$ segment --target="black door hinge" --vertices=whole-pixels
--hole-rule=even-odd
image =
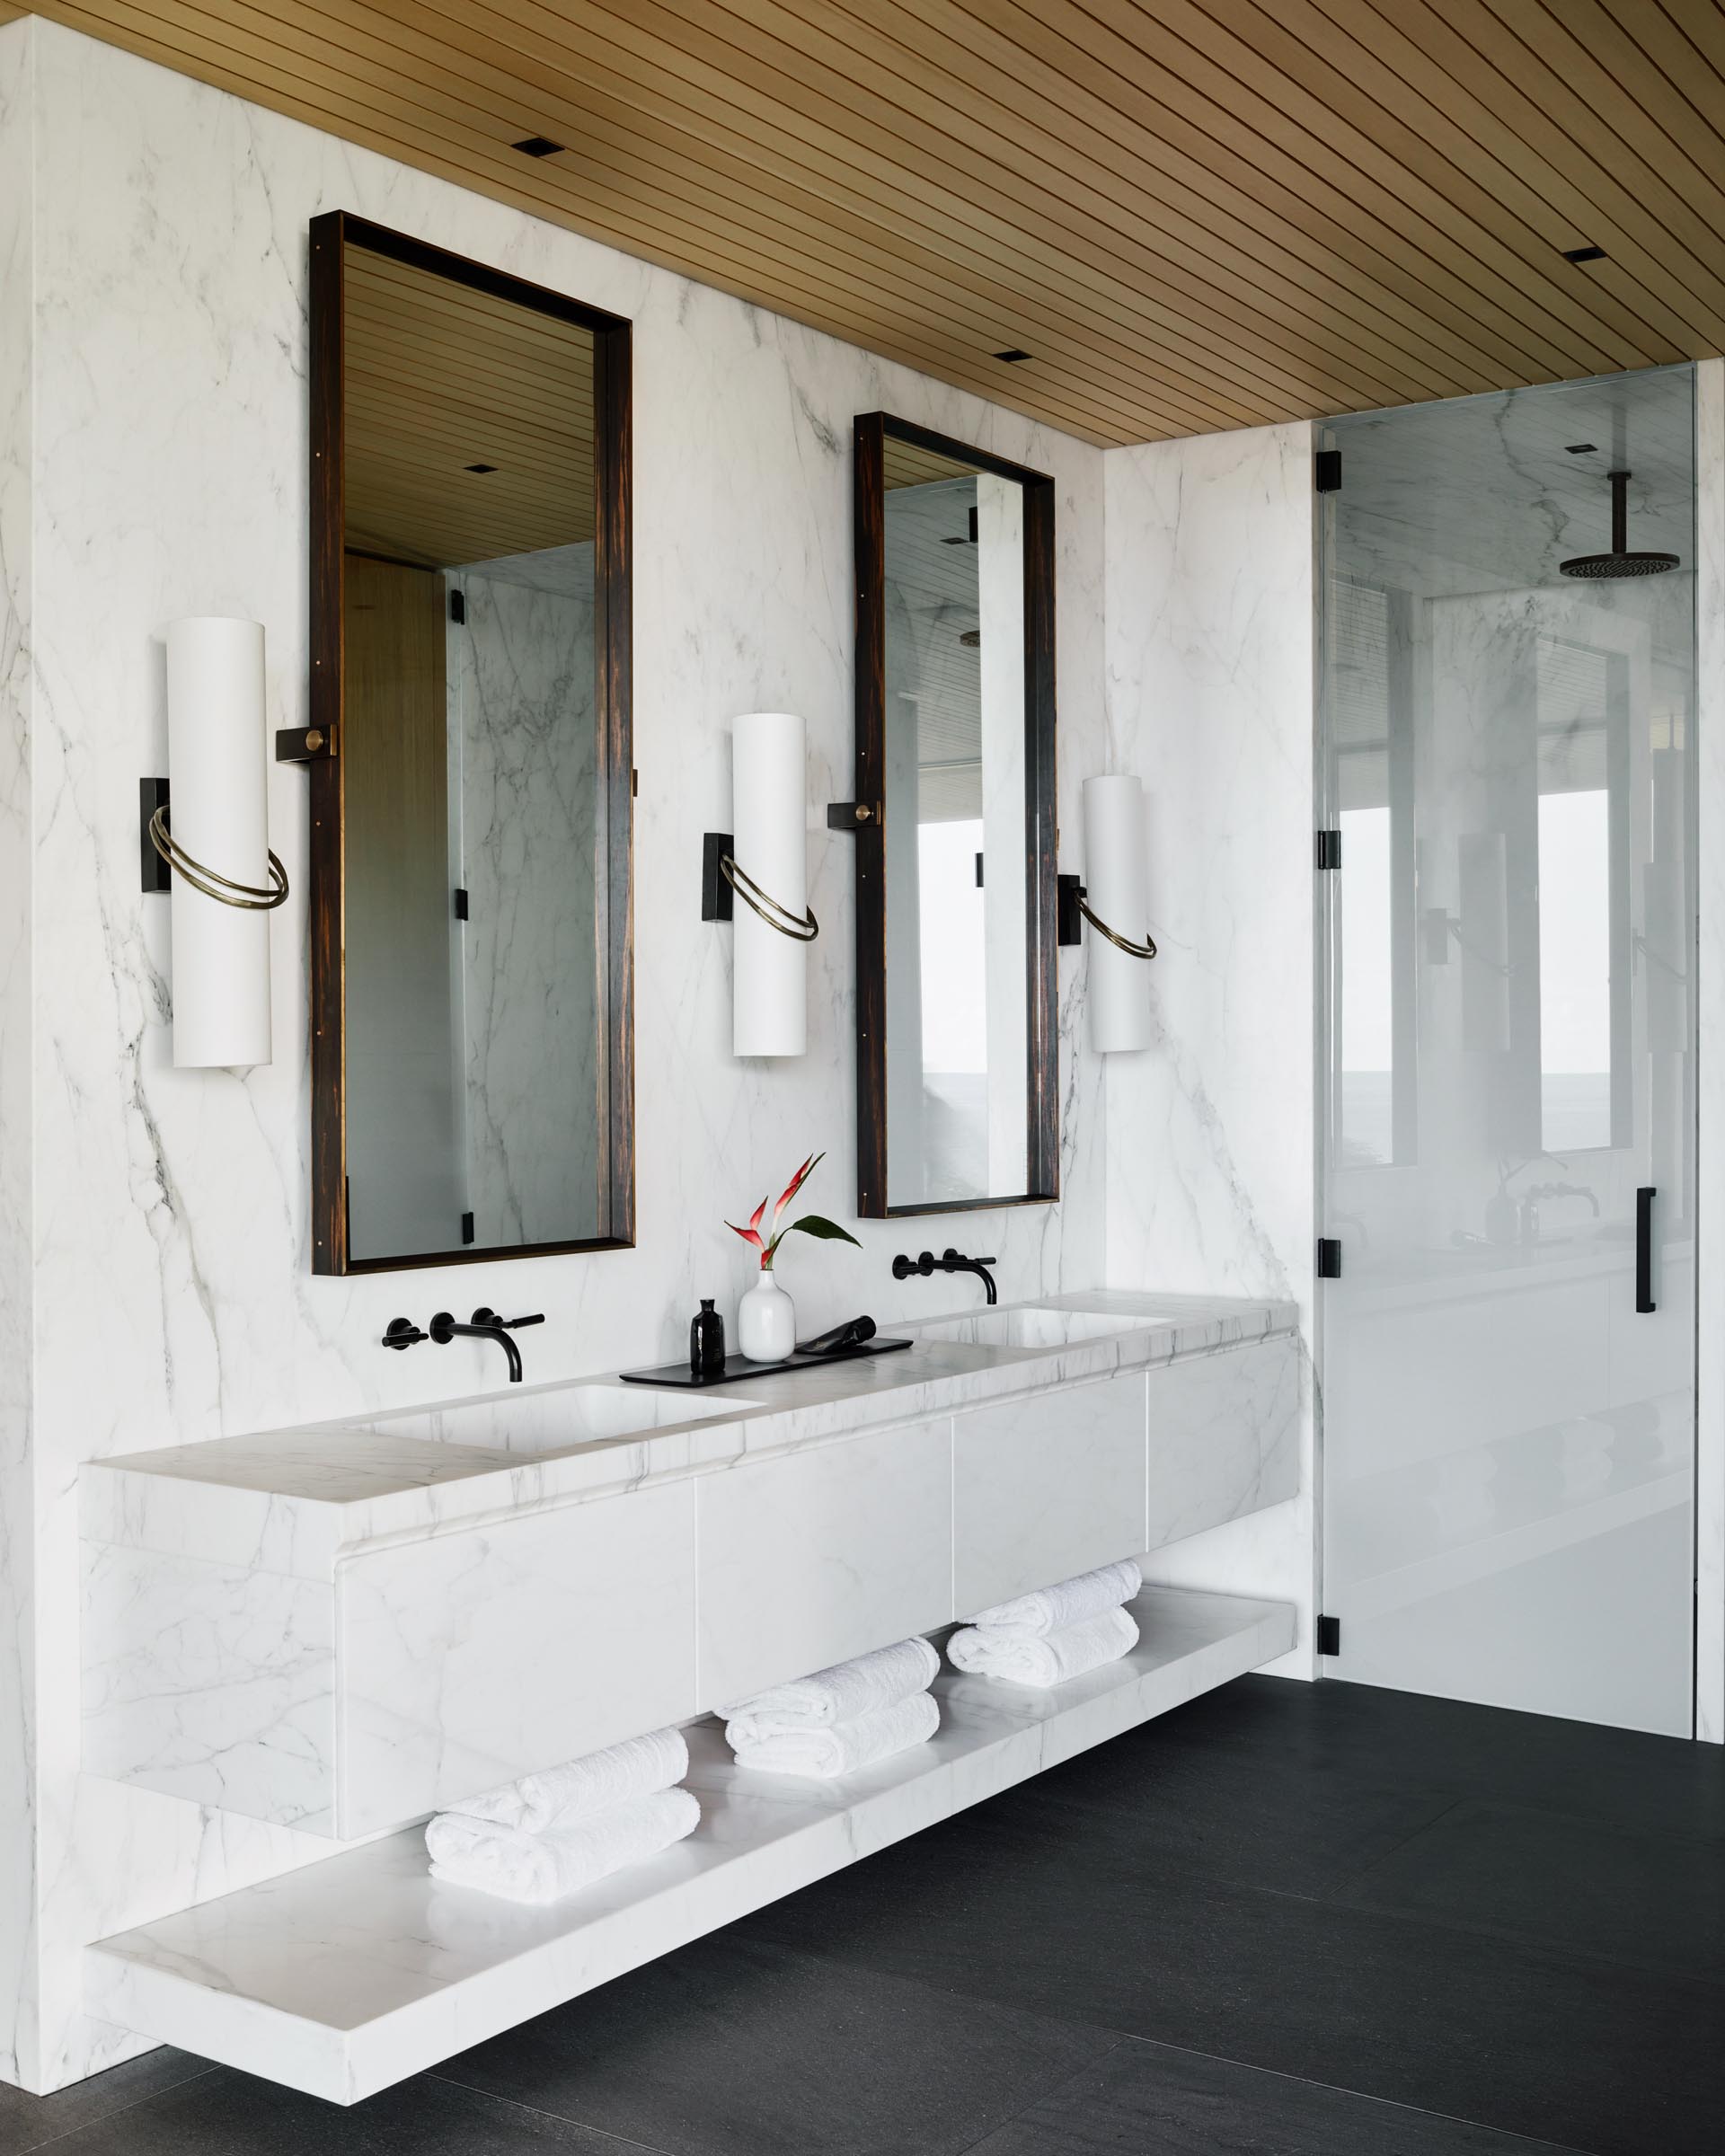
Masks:
[[[984,853],[978,850],[975,856],[975,880],[976,888],[984,888]]]
[[[1338,829],[1319,830],[1315,835],[1315,866],[1319,871],[1339,870],[1341,865],[1341,834]]]
[[[456,887],[454,892],[454,913],[456,919],[465,922],[469,917],[469,896],[466,888]]]
[[[472,1245],[475,1239],[474,1214],[471,1211],[464,1211],[461,1216],[461,1239],[464,1245]]]
[[[1324,1279],[1340,1278],[1342,1271],[1342,1247],[1340,1240],[1331,1238],[1319,1238],[1316,1248],[1316,1277]]]
[[[1341,488],[1341,453],[1336,449],[1316,451],[1314,460],[1314,489],[1319,493],[1339,491]]]
[[[460,625],[464,624],[466,617],[465,611],[464,594],[459,589],[453,589],[449,595],[449,616],[452,623]]]
[[[1340,1652],[1340,1628],[1339,1617],[1320,1615],[1315,1620],[1316,1651],[1322,1656],[1337,1656]]]

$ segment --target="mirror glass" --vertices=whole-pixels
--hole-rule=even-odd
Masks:
[[[1042,729],[1052,771],[1052,709],[1044,707],[1028,604],[1041,559],[1031,531],[1041,520],[1035,476],[895,433],[888,421],[880,436],[880,702],[885,1061],[886,1207],[892,1211],[969,1206],[1043,1193],[1039,1123],[1047,1043],[1041,1022],[1040,909],[1046,852]]]
[[[604,1242],[615,1231],[613,920],[628,865],[612,859],[613,758],[607,757],[602,595],[596,587],[598,340],[593,328],[355,243],[350,228],[342,246],[341,822],[346,1241],[349,1264]]]

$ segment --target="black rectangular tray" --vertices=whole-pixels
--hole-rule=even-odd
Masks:
[[[755,1383],[789,1370],[818,1368],[829,1364],[907,1349],[916,1344],[912,1339],[876,1337],[862,1344],[816,1356],[796,1349],[783,1363],[757,1364],[738,1355],[729,1355],[721,1371],[707,1374],[694,1374],[686,1362],[620,1373],[623,1382],[659,1386],[694,1389],[724,1383]]]

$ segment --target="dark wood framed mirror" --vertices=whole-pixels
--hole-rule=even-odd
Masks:
[[[854,421],[856,800],[849,822],[857,844],[858,1212],[873,1218],[1055,1201],[1058,1195],[1054,482],[1050,477],[879,411]]]
[[[631,327],[627,321],[339,211],[311,224],[311,588],[310,872],[313,1118],[313,1271],[340,1274],[631,1245],[634,1223],[631,663]]]

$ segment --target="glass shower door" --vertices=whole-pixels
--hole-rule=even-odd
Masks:
[[[1340,867],[1323,878],[1326,1068],[1322,1233],[1340,1246],[1340,1276],[1323,1283],[1323,1611],[1340,1626],[1328,1675],[1676,1735],[1691,1731],[1694,1498],[1694,425],[1692,370],[1683,367],[1371,414],[1330,425],[1341,484],[1322,498],[1322,647],[1320,785]],[[1625,471],[1626,538],[1614,539],[1612,472]],[[1561,565],[1614,552],[1603,575]]]

